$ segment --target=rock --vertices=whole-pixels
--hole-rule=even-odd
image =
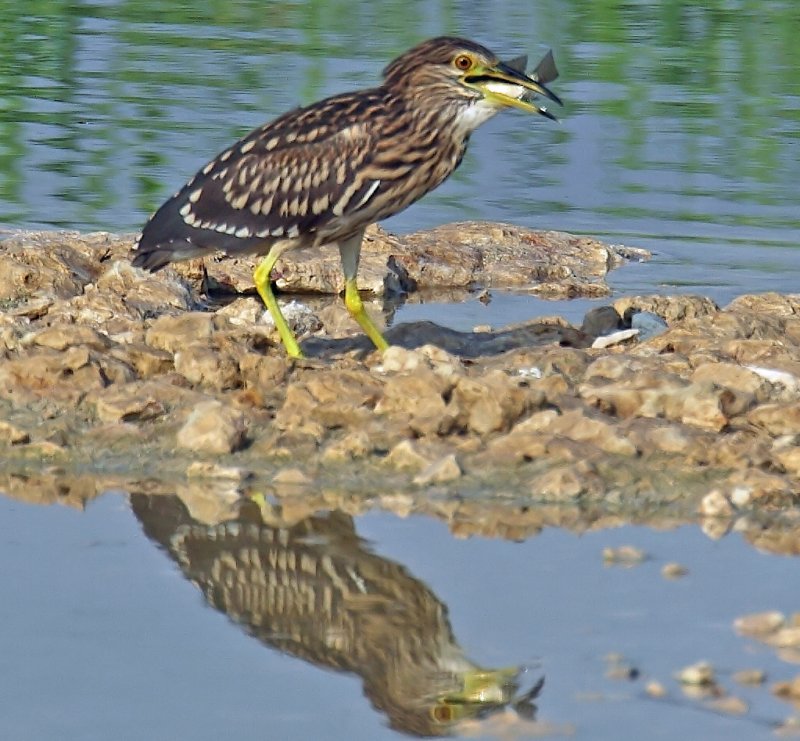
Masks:
[[[700,514],[706,517],[715,517],[728,518],[734,515],[735,510],[729,498],[724,495],[720,490],[713,490],[702,499],[699,510]]]
[[[796,648],[800,647],[800,626],[794,626],[792,627],[784,627],[779,629],[773,633],[767,635],[763,640],[770,645],[780,648]]]
[[[612,306],[607,305],[590,309],[584,317],[581,327],[581,330],[594,337],[598,337],[614,333],[618,330],[627,328],[620,316]]]
[[[357,430],[346,435],[342,438],[331,443],[326,447],[322,457],[326,461],[344,461],[353,460],[366,457],[373,448],[369,435],[365,431]]]
[[[235,388],[242,384],[238,365],[235,358],[230,354],[210,346],[206,343],[193,342],[174,353],[174,369],[183,376],[191,383],[200,387],[220,391]]]
[[[162,416],[166,410],[164,404],[157,398],[149,393],[148,387],[143,385],[106,388],[100,394],[95,394],[93,398],[96,416],[101,422],[110,423],[151,420]]]
[[[186,473],[187,477],[192,478],[224,480],[237,483],[242,483],[251,477],[251,472],[236,466],[223,466],[216,463],[212,463],[201,461],[193,461],[187,468]]]
[[[212,400],[197,405],[177,435],[177,443],[179,447],[204,453],[217,454],[229,453],[238,449],[244,444],[247,426],[244,415],[225,406],[220,401]]]
[[[800,431],[800,401],[788,404],[764,404],[750,412],[747,416],[747,421],[761,428],[774,437],[781,435],[796,434]]]
[[[709,662],[702,661],[686,667],[680,670],[675,678],[682,684],[696,686],[709,686],[715,684],[716,680],[714,668]]]
[[[109,338],[91,327],[71,325],[52,325],[42,330],[34,333],[23,339],[23,343],[62,351],[70,347],[84,346],[94,350],[104,350],[112,344]]]
[[[774,633],[785,625],[786,621],[785,617],[781,612],[774,611],[745,615],[738,618],[734,621],[734,627],[736,631],[744,635],[755,636],[765,636],[769,634]]]
[[[13,424],[4,420],[0,420],[0,443],[13,445],[24,444],[30,442],[30,434]]]
[[[661,699],[667,696],[668,692],[662,683],[656,680],[649,680],[645,685],[645,693],[650,697],[656,699]]]
[[[671,562],[664,565],[661,570],[662,576],[667,579],[673,580],[682,578],[688,575],[689,571],[686,567],[678,563]]]
[[[107,382],[96,356],[87,347],[69,347],[65,351],[38,350],[3,361],[0,365],[0,398],[4,397],[19,405],[25,405],[37,399],[47,398],[52,401],[74,404],[90,391],[104,387]]]
[[[623,297],[613,303],[613,307],[622,318],[630,324],[634,315],[641,312],[648,312],[662,318],[670,326],[681,321],[712,316],[719,312],[719,307],[712,301],[704,297],[688,295],[672,296],[652,295],[654,296],[641,296]]]
[[[796,523],[773,527],[772,518],[791,519],[800,485],[800,296],[741,296],[722,311],[706,298],[681,296],[631,297],[589,313],[582,332],[558,317],[478,333],[453,331],[432,322],[403,322],[386,330],[395,346],[382,354],[373,351],[336,296],[325,309],[305,296],[297,315],[324,317],[324,333],[314,324],[300,329],[315,333],[302,341],[309,359],[290,361],[280,349],[251,283],[255,257],[188,261],[152,274],[131,267],[127,257],[133,236],[34,233],[3,236],[1,262],[9,269],[0,308],[0,418],[6,422],[0,471],[29,471],[36,454],[51,453],[65,470],[95,471],[111,489],[141,475],[142,454],[170,476],[182,476],[197,456],[191,447],[175,447],[173,433],[198,405],[214,400],[248,426],[218,448],[236,452],[236,466],[270,482],[280,466],[302,464],[313,484],[295,513],[337,506],[354,513],[371,503],[408,501],[401,507],[445,518],[458,533],[526,537],[549,524],[583,529],[617,523],[609,509],[641,522],[669,523],[701,511],[703,531],[715,538],[734,530],[766,552],[800,554]],[[370,229],[364,249],[362,285],[386,296],[409,291],[411,300],[480,300],[474,286],[538,280],[535,291],[590,294],[607,291],[603,278],[611,265],[636,254],[568,235],[530,231],[506,225],[462,224],[404,238]],[[338,251],[325,248],[317,254],[286,255],[274,275],[288,286],[315,283],[319,291],[341,289]],[[627,328],[644,319],[667,331],[645,341],[591,350],[589,334]],[[430,478],[436,497],[420,490],[413,478],[437,463],[442,468]],[[197,297],[210,293],[213,309],[198,311]],[[464,285],[435,293],[443,280]],[[760,514],[769,511],[770,527],[758,526]],[[220,491],[233,492],[241,483],[225,482]],[[791,632],[779,637],[793,651]],[[336,494],[345,480],[348,496]],[[330,332],[349,335],[335,341]]]
[[[530,403],[528,390],[518,379],[514,379],[499,371],[488,373],[483,380],[479,381],[466,377],[458,378],[452,391],[450,405],[457,425],[480,435],[507,430],[527,411]]]
[[[413,374],[402,374],[388,378],[385,383],[382,397],[375,406],[376,413],[396,420],[407,426],[413,433],[419,436],[446,434],[453,426],[453,417],[443,397],[452,390],[452,384],[429,369],[421,369]]]
[[[603,560],[606,565],[621,565],[630,567],[641,564],[649,558],[647,553],[638,547],[627,545],[614,548],[609,547],[603,548]]]
[[[764,684],[766,680],[766,672],[762,669],[743,669],[733,673],[732,677],[734,681],[740,684],[754,686],[758,686]]]
[[[800,702],[800,675],[798,675],[789,681],[783,681],[775,683],[772,688],[773,695],[796,702]]]
[[[634,444],[608,420],[579,409],[573,409],[553,419],[547,430],[550,434],[559,435],[577,441],[588,442],[609,453],[626,456],[633,456],[637,454],[637,450]]]
[[[202,312],[190,312],[177,315],[163,315],[157,318],[146,332],[145,341],[151,347],[173,353],[195,342],[206,342],[211,339],[215,324],[213,314]]]
[[[431,460],[419,451],[417,445],[410,440],[403,440],[396,445],[389,453],[385,461],[398,469],[404,469],[421,470],[426,468],[431,464]]]
[[[273,478],[273,482],[277,485],[303,487],[310,485],[312,481],[306,473],[298,468],[292,467],[281,469]]]
[[[415,477],[412,482],[420,486],[438,483],[446,483],[456,480],[462,476],[461,468],[456,459],[455,455],[450,454],[430,464]]]
[[[733,696],[728,695],[723,697],[715,698],[705,703],[706,706],[715,712],[722,713],[728,715],[741,716],[749,713],[749,705],[743,699]]]

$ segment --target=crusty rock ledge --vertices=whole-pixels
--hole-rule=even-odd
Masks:
[[[623,510],[632,506],[724,518],[752,510],[789,510],[799,504],[800,471],[800,295],[741,296],[722,310],[702,297],[627,297],[611,305],[620,325],[636,310],[661,316],[670,326],[658,337],[593,349],[588,320],[582,329],[554,320],[484,333],[454,333],[430,324],[394,327],[386,334],[396,346],[383,355],[368,350],[361,337],[337,341],[320,335],[305,344],[319,356],[299,363],[285,358],[255,297],[233,297],[215,312],[204,308],[191,266],[150,276],[129,266],[124,257],[131,240],[104,235],[16,234],[0,242],[0,269],[5,278],[0,301],[0,446],[9,488],[19,489],[19,476],[42,475],[43,461],[64,476],[87,476],[110,482],[234,480],[272,488],[278,496],[309,500],[331,491],[347,500],[415,510],[435,503],[452,513],[501,503],[510,519],[534,502]],[[234,287],[252,269],[241,260],[207,264],[217,279]],[[435,262],[448,251],[435,234],[453,234],[444,229],[412,237]],[[419,284],[411,259],[399,248],[386,252]],[[604,258],[587,261],[605,272],[621,252],[605,247]],[[512,228],[499,225],[481,225],[488,244]],[[559,250],[571,242],[576,255],[584,241],[562,235],[550,242]],[[601,249],[586,240],[589,255]],[[470,225],[463,240],[476,239]],[[572,265],[566,283],[580,271]],[[521,247],[512,259],[525,260]]]

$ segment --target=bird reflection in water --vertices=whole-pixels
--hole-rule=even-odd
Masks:
[[[353,518],[340,512],[320,513],[287,527],[263,523],[258,507],[244,508],[237,520],[209,526],[195,521],[178,497],[133,495],[131,504],[147,535],[161,545],[179,565],[185,576],[201,590],[208,602],[265,644],[318,666],[360,675],[365,693],[375,707],[386,714],[394,729],[419,736],[444,735],[454,732],[459,721],[481,718],[510,706],[527,719],[535,718],[535,701],[544,680],[523,692],[520,686],[521,668],[483,669],[468,660],[454,638],[445,606],[425,584],[398,564],[371,552],[355,531]]]

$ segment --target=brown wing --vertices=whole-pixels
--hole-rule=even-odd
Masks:
[[[378,101],[362,94],[342,95],[288,114],[254,131],[210,162],[156,212],[145,227],[135,249],[134,264],[155,270],[173,260],[185,259],[219,249],[232,253],[265,251],[274,239],[303,237],[310,240],[333,221],[354,213],[368,202],[381,183],[369,177],[369,163],[375,147],[363,108]]]

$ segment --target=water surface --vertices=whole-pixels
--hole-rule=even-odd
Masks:
[[[744,291],[795,291],[800,260],[800,80],[800,17],[793,3],[713,0],[696,7],[675,0],[589,3],[552,0],[479,3],[339,0],[296,2],[157,3],[147,0],[72,3],[0,1],[0,227],[135,231],[164,198],[233,139],[293,106],[341,91],[375,84],[388,60],[423,38],[444,33],[472,36],[508,57],[528,52],[533,60],[552,47],[562,75],[552,87],[567,101],[560,125],[508,112],[476,132],[464,164],[448,183],[385,225],[402,233],[460,219],[486,219],[584,233],[652,249],[654,261],[625,267],[610,277],[615,294],[682,291],[706,294],[723,304]],[[736,615],[757,610],[797,611],[797,558],[760,553],[737,533],[712,541],[694,524],[664,532],[632,525],[580,535],[554,528],[521,543],[452,537],[442,523],[375,512],[347,525],[368,541],[360,552],[369,564],[381,563],[431,605],[446,608],[455,648],[485,667],[527,666],[527,686],[545,676],[536,716],[557,736],[570,729],[578,739],[774,738],[771,727],[792,712],[765,688],[743,689],[730,682],[732,670],[761,666],[777,681],[798,673],[772,650],[738,637],[730,626]],[[121,494],[107,494],[82,512],[56,506],[36,507],[0,497],[2,583],[6,596],[0,611],[0,737],[22,741],[134,739],[392,739],[407,734],[363,674],[286,650],[221,611],[202,590],[201,574],[176,557]],[[545,302],[518,294],[496,294],[490,304],[406,306],[396,320],[429,318],[462,329],[559,313],[577,322],[592,302]],[[711,711],[684,696],[671,676],[678,668],[704,658],[715,663],[727,688],[752,704],[742,719]],[[604,567],[602,547],[625,543],[642,546],[653,558],[634,570]],[[535,731],[502,711],[474,732],[486,738],[530,737]],[[621,652],[641,673],[633,682],[606,678],[608,652]],[[642,687],[649,677],[667,685],[670,701],[647,700]],[[672,583],[658,571],[670,559],[687,565],[690,576]]]

